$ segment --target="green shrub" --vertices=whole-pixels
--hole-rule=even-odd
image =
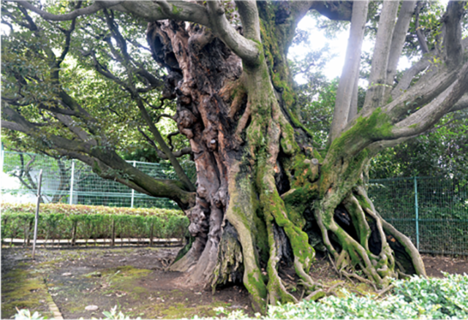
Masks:
[[[164,209],[118,208],[95,206],[56,204],[41,204],[38,225],[38,239],[71,239],[75,227],[76,229],[76,239],[83,239],[90,240],[102,238],[112,238],[112,226],[115,226],[115,237],[120,238],[148,238],[152,233],[154,237],[183,238],[187,234],[188,219],[182,211]],[[32,238],[35,210],[35,204],[16,204],[2,203],[2,231],[1,238]]]

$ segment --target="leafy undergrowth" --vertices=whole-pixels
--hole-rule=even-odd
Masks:
[[[342,299],[331,295],[317,302],[309,301],[303,301],[297,304],[288,304],[269,307],[267,315],[261,317],[258,313],[256,318],[265,319],[464,319],[468,318],[468,275],[453,275],[445,274],[447,278],[428,278],[414,277],[409,280],[397,280],[393,281],[394,288],[392,293],[378,299],[370,295],[361,297],[343,290],[345,295]],[[218,308],[218,313],[230,319],[245,319],[249,317],[241,311],[235,311],[227,314],[224,309]]]

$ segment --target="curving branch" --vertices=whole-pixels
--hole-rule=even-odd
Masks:
[[[164,160],[168,160],[169,159],[166,155],[165,153],[158,149],[158,148],[155,142],[140,128],[138,128],[139,133],[140,132],[150,145],[152,145],[155,150],[157,153],[158,157]],[[192,151],[191,147],[185,147],[181,149],[176,151],[173,151],[172,154],[177,158],[181,157],[185,155],[193,155],[193,151]]]
[[[425,82],[432,77],[435,73],[439,72],[440,64],[439,65],[435,63],[437,56],[437,49],[433,49],[430,53],[425,55],[415,64],[410,68],[404,72],[397,86],[392,90],[391,95],[392,99],[395,100],[408,93],[408,89],[415,78],[423,72],[427,71],[425,75],[419,80],[417,86]],[[466,38],[461,41],[461,43],[463,50],[468,50],[468,38]]]
[[[92,138],[89,134],[78,126],[76,126],[76,122],[69,116],[58,113],[53,115],[61,122],[72,132],[80,139],[83,141],[91,143],[93,145],[97,145],[97,144],[96,140]]]
[[[207,13],[205,7],[194,2],[182,1],[148,1],[116,0],[96,1],[88,7],[77,9],[65,14],[56,15],[43,10],[24,0],[8,0],[6,1],[16,2],[23,7],[36,13],[46,20],[57,21],[65,21],[74,19],[78,17],[92,14],[104,9],[111,9],[123,12],[131,13],[149,22],[158,20],[169,19],[193,22],[210,27],[210,21]]]
[[[433,54],[425,56],[410,68],[404,72],[404,73],[398,84],[391,92],[392,99],[395,99],[404,94],[411,84],[411,83],[415,77],[428,68],[431,64],[431,58],[435,58]]]
[[[261,39],[260,32],[260,25],[258,11],[256,1],[252,0],[236,0],[235,2],[238,8],[240,17],[242,22],[244,36],[248,39],[252,39],[258,41]]]
[[[426,105],[395,125],[395,126],[392,130],[392,135],[396,138],[404,137],[422,133],[431,127],[443,116],[450,111],[453,107],[468,90],[468,63],[466,63],[459,72],[459,77],[443,92],[436,98]]]
[[[15,122],[4,120],[2,118],[2,128],[3,128],[7,129],[24,133],[28,133],[28,129],[24,127],[20,124]]]
[[[354,1],[310,1],[291,1],[292,22],[296,25],[306,14],[309,10],[315,10],[321,14],[332,20],[337,20],[350,21],[352,17],[352,13]]]
[[[58,21],[65,21],[74,19],[80,16],[93,14],[104,8],[109,8],[118,5],[124,1],[97,1],[89,7],[77,9],[69,13],[60,15],[53,14],[46,11],[40,9],[36,7],[27,1],[21,0],[5,0],[8,1],[15,2],[27,9],[34,12],[39,15],[43,18],[47,20]]]
[[[211,24],[211,27],[214,33],[237,55],[245,62],[250,65],[256,65],[260,60],[260,48],[257,43],[261,41],[261,38],[248,39],[239,34],[229,22],[225,15],[224,9],[217,0],[207,2]],[[253,5],[245,5],[251,10]],[[250,22],[251,19],[245,18]],[[250,36],[255,36],[255,33]]]

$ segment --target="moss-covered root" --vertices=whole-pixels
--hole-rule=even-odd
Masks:
[[[375,209],[375,208],[372,202],[368,197],[366,190],[362,186],[356,187],[356,192],[361,205],[367,213],[375,218],[382,226],[382,232],[384,232],[384,237],[389,240],[388,244],[395,255],[395,262],[400,269],[404,269],[400,271],[409,274],[413,273],[422,276],[426,276],[426,273],[423,261],[417,249],[408,237],[401,233],[393,226],[382,218]],[[392,254],[391,258],[393,258]]]
[[[270,254],[267,266],[268,282],[267,288],[268,292],[268,300],[271,305],[277,305],[278,302],[284,303],[291,302],[296,303],[297,301],[292,295],[288,293],[281,280],[278,274],[277,269],[277,263],[279,262],[280,258],[277,253],[277,245],[273,228],[275,228],[274,220],[273,216],[269,212],[265,212],[265,217],[267,228],[268,238],[268,242],[270,249],[269,255]]]
[[[335,266],[338,272],[347,277],[351,277],[370,284],[375,284],[380,287],[387,287],[390,277],[397,277],[397,273],[425,275],[424,266],[419,254],[411,241],[383,219],[375,210],[363,187],[359,186],[348,193],[342,203],[346,209],[346,212],[339,212],[349,219],[350,226],[344,226],[343,221],[339,223],[335,220],[335,210],[336,204],[327,203],[326,198],[322,201],[320,206],[315,212],[318,224],[322,232],[324,243],[329,251],[333,255]],[[365,277],[358,275],[358,270],[364,273]],[[340,253],[335,247],[338,244],[341,249]],[[332,240],[337,244],[333,245]]]
[[[334,213],[334,209],[329,208],[328,210],[317,210],[316,215],[319,226],[322,232],[324,243],[328,250],[332,253],[335,260],[335,265],[338,272],[348,277],[353,277],[359,280],[383,287],[387,285],[389,280],[388,275],[392,273],[392,268],[387,265],[388,259],[383,252],[381,257],[373,254],[368,250],[366,250],[367,244],[362,245],[335,222],[333,217]],[[369,226],[363,223],[364,217],[357,220],[356,215],[363,214],[361,209],[353,214],[353,225],[359,235],[367,242]],[[329,237],[329,231],[334,235],[334,240],[338,242],[341,248],[340,254],[334,247]],[[356,272],[359,268],[364,273],[367,279],[359,276]]]
[[[250,181],[249,175],[241,177],[236,176],[240,171],[238,164],[233,166],[230,173],[228,190],[230,195],[230,204],[227,208],[225,216],[226,220],[234,227],[238,235],[238,238],[242,248],[242,252],[244,268],[243,281],[244,285],[251,295],[252,305],[255,311],[265,313],[266,309],[266,305],[267,289],[262,275],[260,269],[254,243],[254,235],[252,230],[255,230],[255,223],[254,218],[255,212],[254,197],[252,197],[252,181]]]
[[[268,285],[270,301],[273,305],[278,301],[285,303],[290,302],[295,300],[290,294],[285,291],[277,274],[276,265],[279,259],[276,253],[276,247],[273,230],[273,226],[276,225],[283,229],[290,242],[294,256],[294,265],[296,273],[300,278],[303,285],[309,290],[315,290],[315,285],[311,277],[307,274],[315,255],[314,249],[309,245],[307,234],[304,232],[289,219],[284,202],[279,195],[275,186],[273,175],[267,164],[263,170],[259,170],[259,174],[264,173],[261,178],[263,190],[261,190],[260,203],[263,210],[268,231],[270,251],[270,258],[268,264],[268,271],[269,281]]]

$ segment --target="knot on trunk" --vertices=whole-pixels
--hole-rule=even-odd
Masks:
[[[185,135],[190,139],[193,137],[192,126],[197,120],[196,116],[189,110],[185,108],[180,108],[178,111],[176,116],[177,120],[178,127],[180,132]]]
[[[206,216],[204,210],[198,205],[188,212],[187,217],[189,218],[190,222],[188,229],[191,235],[195,237],[198,235],[202,234],[206,234],[208,231],[208,223],[206,220]]]

